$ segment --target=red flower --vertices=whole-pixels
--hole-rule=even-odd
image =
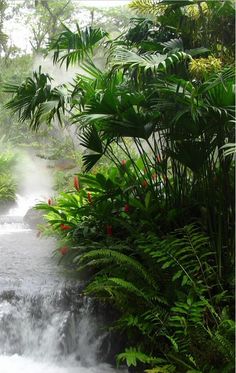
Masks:
[[[48,200],[48,205],[52,205],[52,199],[50,197]]]
[[[147,188],[148,187],[148,183],[147,180],[143,180],[142,183],[143,188]]]
[[[61,254],[62,256],[63,254],[63,256],[67,254],[69,250],[68,247],[65,246],[65,247],[60,248],[59,250]]]
[[[68,230],[72,229],[72,227],[68,225],[62,224],[60,226],[61,230]]]
[[[111,225],[107,225],[106,227],[107,233],[108,236],[112,236],[113,234],[112,230],[112,226]]]
[[[124,208],[124,212],[128,213],[130,211],[130,207],[129,204],[125,204]]]
[[[126,160],[122,160],[121,163],[122,166],[125,167],[127,162]]]
[[[88,198],[89,203],[92,203],[92,198],[91,193],[88,192],[87,196]]]
[[[81,190],[80,189],[79,181],[78,176],[74,176],[74,186],[77,191]]]

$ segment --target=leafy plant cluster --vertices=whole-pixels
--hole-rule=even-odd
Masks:
[[[4,144],[4,149],[3,146],[4,138],[1,138],[0,141],[0,204],[6,203],[7,202],[14,201],[16,197],[16,180],[14,176],[14,167],[16,163],[16,155],[12,150],[8,149],[6,149]]]
[[[118,363],[126,362],[132,372],[201,373],[233,372],[234,366],[233,314],[234,212],[233,154],[234,150],[234,73],[231,50],[220,31],[214,35],[213,26],[219,21],[227,20],[229,26],[232,20],[233,5],[231,1],[198,2],[192,1],[154,1],[138,0],[131,3],[133,8],[150,13],[152,18],[132,20],[130,29],[115,40],[110,40],[106,32],[90,27],[82,29],[78,26],[75,34],[67,28],[50,45],[55,63],[66,64],[67,68],[78,63],[84,72],[77,74],[72,85],[52,88],[50,76],[39,71],[20,85],[6,85],[6,91],[14,95],[7,106],[19,115],[20,121],[29,120],[31,128],[36,130],[44,123],[49,124],[56,118],[62,123],[69,120],[77,126],[81,146],[85,149],[83,160],[85,174],[74,175],[74,188],[36,206],[47,213],[46,218],[52,230],[61,240],[60,248],[57,252],[64,263],[87,278],[85,293],[109,303],[118,310],[120,316],[112,326],[126,334],[126,349],[117,356]],[[98,67],[93,57],[98,47],[106,48],[106,69]],[[110,162],[108,169],[94,174],[90,172],[105,156]],[[205,39],[208,26],[211,30]]]

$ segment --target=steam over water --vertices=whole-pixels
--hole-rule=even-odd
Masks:
[[[119,371],[106,364],[98,363],[101,349],[106,333],[102,332],[93,311],[91,301],[83,299],[80,295],[81,285],[76,281],[65,276],[62,269],[51,256],[56,244],[54,240],[36,238],[36,231],[29,228],[23,221],[23,217],[28,208],[37,200],[48,196],[48,190],[42,186],[42,193],[40,189],[40,183],[42,179],[38,176],[30,180],[31,184],[29,192],[18,197],[18,205],[6,213],[0,215],[0,373],[113,373]],[[43,164],[43,172],[49,179],[49,172]],[[35,187],[33,179],[36,183]]]

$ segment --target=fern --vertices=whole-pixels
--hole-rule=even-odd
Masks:
[[[140,362],[144,364],[147,363],[149,364],[154,363],[166,363],[166,361],[164,359],[152,357],[142,352],[138,349],[134,347],[132,347],[124,349],[126,351],[117,355],[117,363],[119,364],[120,362],[125,361],[127,363],[128,367],[133,366],[137,367],[138,362]]]
[[[132,283],[123,279],[115,277],[100,277],[98,276],[88,285],[85,291],[88,294],[102,294],[106,293],[112,297],[115,301],[119,302],[120,294],[122,297],[122,294],[126,293],[131,294],[145,302],[150,302],[148,295],[143,291],[139,289]],[[115,295],[117,295],[117,299],[116,300]]]
[[[144,279],[146,283],[153,287],[155,285],[155,281],[142,264],[136,260],[125,254],[109,249],[100,249],[96,250],[93,250],[80,256],[77,256],[74,261],[80,265],[86,263],[91,265],[91,260],[94,264],[95,267],[100,262],[96,261],[101,258],[105,259],[109,262],[118,264],[130,269],[135,272],[142,278]]]
[[[235,354],[235,350],[233,340],[231,341],[227,338],[228,337],[223,335],[218,331],[216,331],[215,336],[214,334],[213,340],[215,343],[218,350],[224,357],[228,362],[230,362],[234,361]]]
[[[146,251],[161,264],[163,270],[171,269],[175,271],[172,278],[173,282],[181,279],[182,286],[186,285],[193,286],[204,291],[209,289],[212,278],[216,278],[215,254],[211,249],[209,238],[202,233],[195,225],[184,226],[183,229],[176,230],[174,234],[165,240],[159,242],[157,247],[155,249],[151,248],[147,248]]]

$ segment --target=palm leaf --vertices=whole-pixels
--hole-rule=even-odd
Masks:
[[[27,77],[25,81],[19,85],[11,84],[7,84],[3,87],[5,92],[13,94],[13,98],[6,103],[5,107],[13,112],[19,114],[19,121],[23,122],[29,119],[30,123],[30,127],[35,130],[39,129],[40,124],[45,122],[49,125],[56,116],[60,124],[62,124],[61,114],[64,114],[66,103],[65,86],[54,88],[51,87],[52,78],[47,74],[41,73],[41,66],[38,72],[34,72],[32,77]]]
[[[89,58],[93,51],[100,41],[108,35],[106,32],[99,28],[88,27],[81,29],[77,23],[77,31],[73,32],[67,27],[63,24],[64,31],[59,35],[57,39],[52,40],[49,45],[49,50],[54,51],[53,59],[54,63],[60,63],[61,66],[65,61],[67,69],[71,65],[77,64],[85,59],[86,57]]]

